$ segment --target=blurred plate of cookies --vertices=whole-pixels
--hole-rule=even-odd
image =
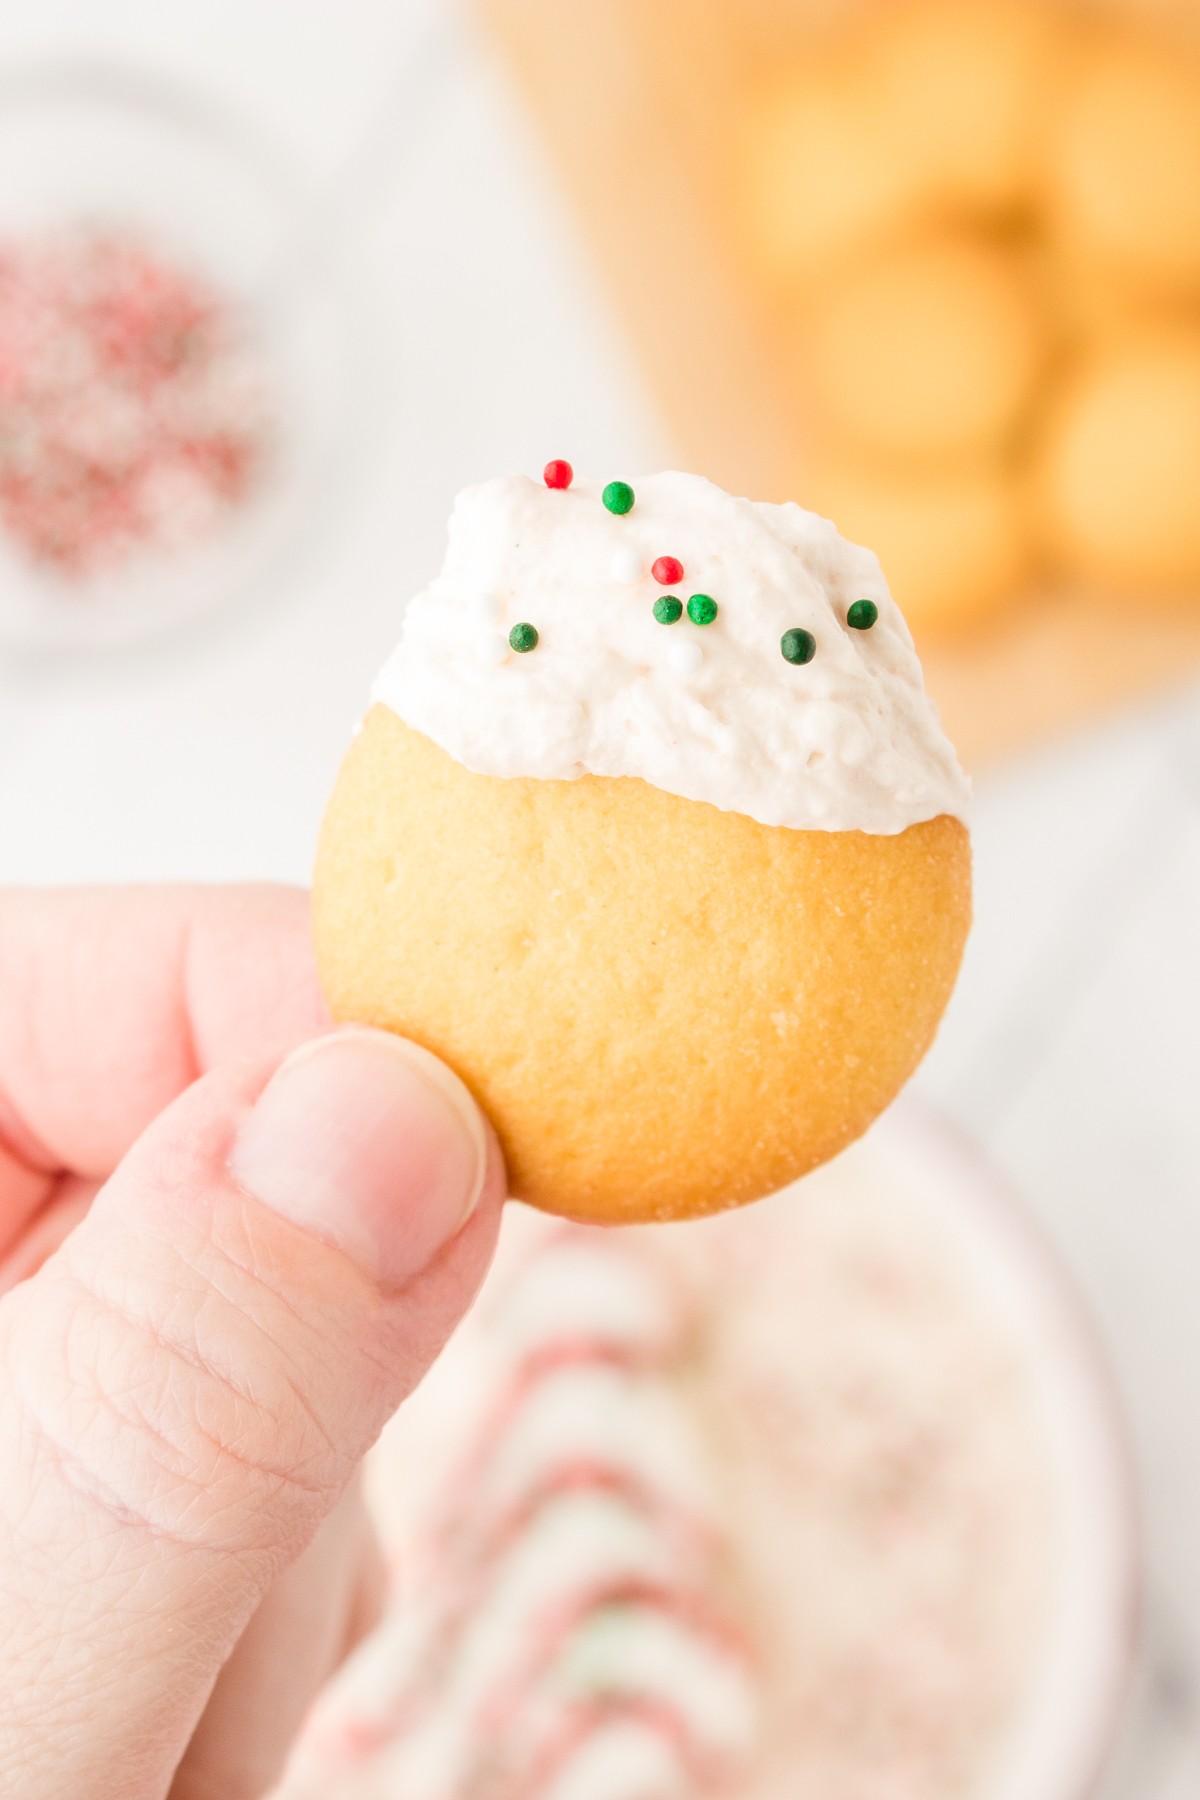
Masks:
[[[915,634],[949,729],[971,763],[1016,750],[1185,675],[1200,659],[1200,5],[1067,6],[1051,0],[683,0],[581,0],[568,10],[544,0],[481,0],[571,195],[685,466],[702,467],[733,490],[801,500],[877,551]]]

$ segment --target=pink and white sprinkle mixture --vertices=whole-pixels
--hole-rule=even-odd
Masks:
[[[206,537],[254,492],[267,461],[272,420],[262,359],[237,308],[204,279],[134,231],[80,227],[0,241],[0,526],[31,562],[76,582],[125,564],[138,552],[188,547]]]

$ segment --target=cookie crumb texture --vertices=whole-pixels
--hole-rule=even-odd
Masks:
[[[614,1223],[701,1215],[756,1199],[815,1167],[861,1134],[903,1084],[930,1043],[956,977],[970,918],[970,846],[964,825],[943,815],[891,835],[789,830],[675,796],[634,778],[509,779],[472,773],[382,705],[374,706],[345,760],[322,827],[314,885],[314,924],[321,979],[333,1015],[406,1034],[444,1058],[467,1081],[499,1131],[514,1197],[575,1218]]]

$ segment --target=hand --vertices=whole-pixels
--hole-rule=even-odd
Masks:
[[[370,1617],[369,1541],[352,1477],[383,1422],[423,1375],[478,1287],[492,1249],[504,1183],[498,1149],[465,1090],[432,1056],[378,1032],[329,1032],[312,967],[305,896],[287,890],[164,890],[0,896],[0,1289],[0,1567],[0,1794],[24,1800],[244,1800],[270,1787],[310,1697]]]

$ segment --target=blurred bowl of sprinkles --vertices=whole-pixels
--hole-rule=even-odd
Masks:
[[[305,185],[267,143],[200,97],[101,68],[65,66],[28,72],[0,83],[0,162],[15,175],[0,192],[0,642],[49,649],[98,648],[151,634],[260,586],[319,513],[349,413],[353,376],[335,260],[312,254],[313,201]]]

